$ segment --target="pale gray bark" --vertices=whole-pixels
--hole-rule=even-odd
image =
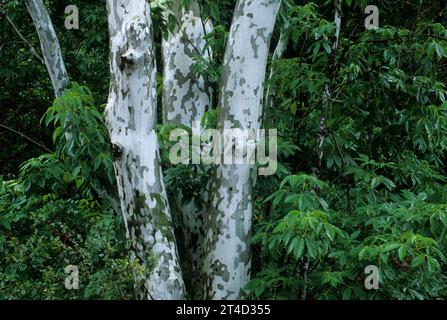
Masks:
[[[69,82],[69,80],[62,56],[58,39],[49,15],[42,0],[26,0],[25,4],[29,12],[37,31],[40,41],[42,53],[48,71],[52,82],[56,97],[61,96]]]
[[[205,41],[204,36],[212,30],[212,26],[210,21],[202,21],[197,1],[192,1],[189,8],[180,8],[180,0],[174,0],[173,3],[176,16],[179,23],[162,43],[164,63],[163,76],[164,91],[163,92],[163,115],[165,123],[174,124],[182,124],[191,127],[193,122],[201,119],[207,109],[211,107],[211,87],[208,81],[202,76],[193,71],[192,68],[195,63],[193,57],[198,56],[206,60],[210,59],[210,50],[205,49]]]
[[[243,289],[250,277],[251,263],[250,243],[252,220],[252,165],[231,165],[227,164],[218,166],[213,180],[210,194],[211,206],[207,221],[206,254],[205,266],[207,271],[206,288],[206,297],[213,299],[239,299],[243,293]],[[239,0],[236,5],[225,55],[219,101],[220,115],[219,128],[259,129],[261,123],[263,92],[269,45],[276,18],[280,5],[281,0],[261,0],[249,1]]]
[[[153,40],[153,28],[150,16],[150,6],[146,0],[107,0],[108,20],[111,43],[111,85],[107,107],[105,112],[106,122],[110,134],[117,182],[125,224],[131,247],[131,257],[146,267],[152,256],[156,258],[155,269],[148,274],[135,273],[135,286],[138,299],[184,299],[184,287],[173,229],[171,216],[162,175],[156,129],[156,121],[157,115],[155,50]]]
[[[212,107],[212,89],[210,84],[204,77],[193,70],[197,58],[210,60],[211,50],[205,48],[206,43],[204,37],[213,29],[210,21],[202,21],[200,9],[197,1],[191,1],[189,8],[181,8],[181,0],[173,0],[173,9],[178,23],[162,44],[164,65],[163,72],[163,118],[165,124],[184,125],[192,128],[193,122],[200,122],[205,112]],[[175,199],[180,211],[184,237],[184,244],[189,272],[191,279],[191,297],[202,297],[204,273],[203,267],[204,255],[204,225],[207,206],[198,207],[193,199],[188,204],[183,204],[181,193],[175,193]],[[201,190],[203,201],[207,201],[206,187]]]

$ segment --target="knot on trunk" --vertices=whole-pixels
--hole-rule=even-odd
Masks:
[[[141,54],[138,54],[135,50],[131,49],[129,49],[126,53],[121,56],[121,64],[122,68],[126,66],[131,67],[137,64],[141,56]]]
[[[122,50],[122,54],[120,55],[121,63],[120,67],[122,71],[125,67],[132,68],[138,65],[145,63],[145,57],[150,57],[152,49],[150,45],[151,34],[151,30],[148,25],[147,21],[141,17],[137,17],[128,23],[124,28],[123,35],[124,39],[123,39],[122,43],[127,44]]]
[[[117,143],[111,143],[110,150],[112,157],[114,161],[119,160],[122,158],[123,151],[123,147]]]

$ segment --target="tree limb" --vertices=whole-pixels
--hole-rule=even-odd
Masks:
[[[43,150],[49,153],[53,153],[53,151],[44,145],[36,141],[24,134],[18,131],[6,126],[2,124],[0,124],[0,128],[2,128],[24,139],[38,147]]]
[[[14,31],[22,41],[28,45],[32,54],[42,63],[45,64],[45,62],[41,56],[38,53],[34,47],[23,35],[18,29],[14,23],[9,17],[9,16],[5,14],[6,19],[8,22],[12,27]],[[4,11],[1,9],[0,9],[0,10]]]

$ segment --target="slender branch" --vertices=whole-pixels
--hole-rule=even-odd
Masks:
[[[336,59],[339,48],[341,31],[342,9],[340,0],[334,0],[333,4],[335,10],[334,21],[336,29],[335,30],[334,41],[332,46],[331,55],[328,66],[328,73],[330,77],[325,84],[323,94],[321,99],[323,103],[322,109],[322,113],[319,124],[319,129],[317,133],[317,142],[316,146],[317,160],[317,172],[320,172],[324,152],[323,147],[327,134],[327,129],[326,124],[330,113],[333,85],[335,79],[338,71],[337,59]]]
[[[99,183],[92,181],[91,185],[92,185],[93,190],[97,193],[100,198],[109,200],[111,204],[113,210],[117,213],[121,213],[120,205],[116,198],[118,198],[116,194],[118,190],[109,191],[104,187],[108,184],[103,182],[99,181]],[[0,123],[0,127],[22,138],[35,145],[41,149],[49,153],[53,153],[53,151],[44,145],[36,141],[24,134],[18,131],[4,125]],[[66,160],[59,158],[63,163]],[[0,134],[4,134],[1,131]]]
[[[197,48],[197,47],[192,41],[189,37],[188,35],[182,27],[183,24],[181,20],[178,16],[180,13],[176,11],[176,15],[175,13],[174,16],[176,26],[181,33],[182,33],[183,37],[193,48],[198,54],[200,56],[205,60],[206,60],[202,51]],[[205,25],[204,27],[203,22],[202,20],[202,26],[205,34]],[[201,18],[201,10],[200,12],[200,20]],[[180,12],[182,11],[180,7]]]
[[[310,262],[309,256],[307,256],[307,260],[305,263],[304,267],[303,282],[303,287],[301,295],[301,300],[305,300],[307,299],[308,283],[309,264]]]
[[[205,24],[206,23],[203,18],[202,13],[203,11],[202,6],[200,0],[198,1],[197,2],[199,10],[199,15],[202,27],[204,34],[204,38],[206,38],[207,34]],[[212,56],[210,50],[209,46],[207,46],[207,51],[209,59],[211,59]]]
[[[353,114],[354,114],[355,111],[358,111],[363,112],[357,107],[355,105],[353,110],[352,110],[342,118],[338,120],[327,128],[328,131],[330,131],[335,128],[341,123]]]
[[[354,45],[360,44],[363,43],[382,43],[390,41],[396,41],[402,39],[408,40],[409,39],[422,38],[427,39],[432,38],[437,39],[443,41],[447,41],[447,37],[437,36],[439,35],[427,34],[421,34],[417,35],[402,35],[389,38],[381,39],[370,39],[362,41],[359,41],[353,42],[347,46],[346,50],[347,50]]]
[[[341,83],[337,85],[333,88],[334,92],[335,93],[336,93],[341,89],[347,85],[353,83],[357,82],[358,80],[362,79],[369,74],[375,71],[377,71],[377,69],[373,68],[371,68],[369,69],[363,73],[358,77],[343,83]]]
[[[0,128],[4,129],[22,138],[35,145],[41,149],[49,153],[52,153],[53,151],[44,145],[36,141],[24,134],[18,131],[6,126],[2,124],[0,124]]]
[[[42,63],[45,65],[45,61],[43,59],[37,52],[33,45],[28,41],[18,29],[14,23],[9,17],[9,16],[5,14],[6,19],[8,22],[12,27],[14,31],[22,41],[28,45],[32,54]]]
[[[266,111],[273,109],[274,98],[274,94],[272,86],[270,82],[273,78],[275,74],[276,70],[275,65],[276,61],[281,59],[285,51],[286,51],[289,39],[288,31],[283,29],[280,34],[280,36],[276,47],[273,53],[268,81],[268,85],[266,91],[264,99],[265,99],[265,106],[263,112],[263,120],[266,115]]]

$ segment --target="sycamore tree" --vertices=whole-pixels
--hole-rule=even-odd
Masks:
[[[251,261],[250,242],[252,214],[252,167],[248,164],[224,164],[219,166],[214,174],[210,192],[210,204],[207,219],[208,226],[206,244],[206,272],[207,276],[206,293],[208,298],[223,299],[235,299],[241,296],[242,290],[250,276]],[[229,34],[224,60],[221,85],[219,95],[219,112],[218,128],[256,129],[260,128],[262,115],[263,87],[270,40],[281,1],[238,1]]]
[[[192,1],[186,6],[182,6],[182,1],[174,0],[171,7],[173,22],[173,27],[162,40],[163,78],[163,97],[162,102],[163,123],[167,125],[192,127],[194,122],[201,122],[206,112],[212,108],[212,86],[208,78],[193,70],[198,58],[209,63],[212,57],[212,49],[207,45],[205,36],[212,31],[212,23],[210,19],[202,18],[201,6],[198,1]],[[184,265],[191,275],[191,296],[201,296],[202,292],[204,272],[203,258],[204,260],[205,206],[198,206],[193,198],[185,200],[186,196],[180,191],[176,195],[175,202],[179,206],[181,213],[184,238],[184,246],[187,253],[185,257],[189,261]],[[207,202],[207,192],[205,187],[198,191],[203,201]]]

